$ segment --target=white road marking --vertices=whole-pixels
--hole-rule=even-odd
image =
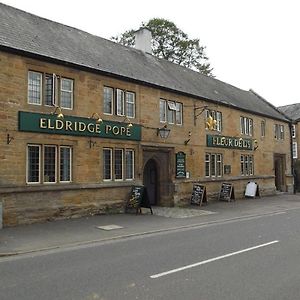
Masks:
[[[155,279],[164,276],[174,273],[182,271],[188,269],[192,268],[209,263],[215,261],[219,260],[232,256],[246,252],[254,250],[260,248],[268,246],[280,242],[277,240],[276,240],[263,244],[259,245],[237,251],[213,258],[203,261],[188,265],[178,268],[164,272],[149,276],[151,277],[149,278]]]

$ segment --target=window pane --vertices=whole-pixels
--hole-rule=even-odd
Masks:
[[[217,155],[217,161],[216,170],[217,168],[216,173],[216,175],[219,177],[223,176],[222,175],[222,155],[218,154]]]
[[[205,156],[205,176],[208,177],[210,176],[210,156],[211,155],[207,154]]]
[[[60,181],[63,182],[70,182],[71,180],[71,148],[69,147],[60,147]]]
[[[113,112],[113,89],[108,87],[104,87],[104,90],[103,94],[104,100],[103,107],[104,113],[108,114],[112,114]]]
[[[42,88],[42,75],[41,73],[29,71],[28,74],[28,103],[33,104],[41,104]]]
[[[216,130],[218,131],[222,131],[222,114],[221,112],[217,112],[217,117],[216,121],[217,119]]]
[[[182,104],[180,103],[176,103],[176,124],[178,125],[182,125]]]
[[[215,154],[211,154],[211,176],[216,176],[216,156]]]
[[[40,146],[29,145],[28,147],[28,151],[27,158],[28,159],[27,164],[27,182],[32,183],[36,182],[36,183],[40,182]]]
[[[167,117],[168,123],[173,124],[175,123],[175,115],[176,111],[174,110],[170,110],[168,107],[167,112]]]
[[[112,178],[112,150],[110,149],[103,149],[103,179],[106,180],[111,180]]]
[[[166,101],[164,100],[160,100],[160,122],[166,122]]]
[[[116,114],[120,116],[124,116],[124,91],[119,89],[117,89],[117,101]]]
[[[53,90],[54,90],[53,83],[53,75],[47,74],[45,76],[45,105],[49,105],[50,106],[54,105]]]
[[[60,106],[63,108],[72,109],[73,105],[73,80],[64,78],[62,78],[61,81],[61,87],[60,102]]]
[[[116,149],[114,153],[115,153],[114,159],[115,159],[114,163],[115,169],[114,168],[115,174],[115,179],[118,180],[123,179],[123,150],[121,149]]]
[[[241,175],[244,175],[245,172],[244,167],[244,157],[245,156],[241,155]]]
[[[126,113],[127,117],[134,118],[135,116],[135,94],[131,92],[127,92],[126,95]]]
[[[56,147],[54,146],[45,146],[44,149],[44,182],[56,182]]]
[[[125,155],[126,173],[126,179],[133,179],[134,177],[134,151],[132,150],[126,150]]]

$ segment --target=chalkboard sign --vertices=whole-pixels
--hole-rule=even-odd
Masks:
[[[136,215],[139,211],[141,214],[141,207],[149,208],[151,210],[151,214],[153,214],[152,209],[147,196],[147,192],[145,187],[143,186],[133,186],[128,200],[126,203],[125,212],[128,212],[128,210],[133,209],[137,210],[136,211]]]
[[[176,178],[185,178],[186,176],[186,154],[183,152],[179,152],[177,153],[176,154]]]
[[[257,183],[253,182],[248,182],[247,186],[246,187],[245,193],[245,197],[253,197],[253,198],[257,196],[259,196],[259,187]]]
[[[219,195],[219,200],[222,201],[227,201],[229,202],[234,199],[234,188],[232,184],[230,183],[222,183],[221,189]]]
[[[191,204],[193,205],[197,205],[201,206],[203,202],[207,203],[206,192],[206,187],[202,185],[196,184],[193,185],[193,190],[191,198]]]

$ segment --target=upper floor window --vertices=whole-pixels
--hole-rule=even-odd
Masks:
[[[240,119],[240,130],[241,134],[251,136],[253,136],[253,120],[250,118],[245,117],[241,116]]]
[[[28,73],[28,103],[30,104],[52,106],[59,106],[65,109],[73,109],[74,85],[74,80],[62,77],[55,74],[45,74],[40,72],[30,71]]]
[[[292,126],[292,138],[296,138],[296,126],[294,123]]]
[[[160,122],[172,124],[181,125],[183,124],[183,116],[182,118],[183,112],[183,107],[182,103],[173,101],[163,100],[165,99],[160,99]]]
[[[222,130],[222,113],[218,111],[214,110],[206,110],[206,122],[207,122],[209,117],[210,117],[217,122],[215,124],[214,126],[213,129],[214,130],[221,132]],[[207,123],[206,124],[206,130],[209,127]]]
[[[136,93],[127,91],[120,89],[114,89],[110,87],[104,87],[103,96],[103,110],[105,114],[109,114],[111,115],[114,113],[119,116],[125,116],[129,118],[135,118],[135,94]]]
[[[275,139],[279,140],[283,140],[284,138],[284,125],[279,124],[275,124],[274,127],[274,135]]]

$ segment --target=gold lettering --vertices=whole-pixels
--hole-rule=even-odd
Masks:
[[[88,131],[92,133],[96,132],[95,131],[95,127],[94,124],[90,123],[87,125],[87,127]]]
[[[51,121],[52,120],[48,119],[48,124],[47,128],[50,129],[54,129],[54,127],[55,126],[51,125]]]
[[[222,137],[221,140],[220,145],[224,146],[225,142],[225,137]]]
[[[130,128],[127,127],[126,130],[126,136],[131,136],[131,133]]]
[[[105,131],[107,135],[111,130],[113,128],[109,125],[106,125],[106,131]]]
[[[66,128],[64,129],[68,130],[73,131],[72,128],[72,122],[70,121],[66,121],[65,125],[66,123]]]
[[[40,126],[38,127],[45,129],[47,128],[46,123],[46,119],[45,118],[41,118],[40,121]]]
[[[114,135],[118,135],[120,132],[120,130],[118,126],[113,126],[112,131]]]
[[[63,121],[61,120],[56,120],[55,125],[55,129],[59,130],[63,129],[64,125]]]
[[[233,141],[230,137],[229,139],[229,143],[228,146],[231,147],[233,146]]]
[[[74,131],[78,131],[78,122],[74,122]]]
[[[79,122],[78,126],[79,124],[79,126],[78,130],[82,132],[86,130],[86,124],[82,122]]]
[[[95,131],[96,133],[100,133],[101,132],[100,128],[100,124],[96,124],[95,127]]]
[[[126,132],[126,128],[122,126],[120,129],[120,134],[122,135]]]

